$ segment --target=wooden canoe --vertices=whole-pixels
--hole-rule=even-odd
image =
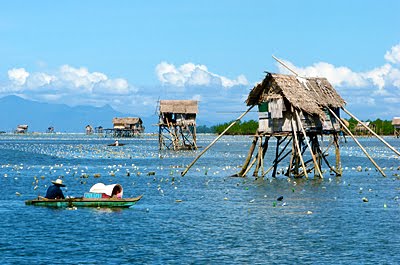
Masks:
[[[84,197],[77,198],[55,199],[48,199],[41,197],[33,200],[29,200],[25,201],[26,206],[27,205],[41,206],[48,207],[64,208],[71,207],[89,207],[112,208],[127,208],[133,205],[142,198],[142,195],[134,198],[82,198]]]

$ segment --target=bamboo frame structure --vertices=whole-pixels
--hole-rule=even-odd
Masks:
[[[159,131],[158,135],[159,141],[159,150],[168,149],[176,151],[179,150],[195,150],[198,148],[197,144],[196,127],[196,115],[198,111],[197,101],[191,100],[161,100],[159,110]]]

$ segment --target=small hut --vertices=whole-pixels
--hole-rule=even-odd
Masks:
[[[399,138],[400,136],[400,117],[394,117],[392,120],[392,124],[394,127],[394,134],[396,138]]]
[[[365,121],[367,122],[358,122],[355,128],[355,134],[358,135],[363,135],[372,136],[371,132],[365,127],[367,127],[374,131],[375,131],[375,125],[369,121]]]
[[[89,135],[93,134],[93,127],[91,125],[87,125],[85,128],[86,134]]]
[[[313,169],[307,168],[307,163],[314,162],[315,175],[322,176],[321,167],[323,159],[337,175],[341,175],[341,168],[338,135],[341,129],[339,108],[343,107],[345,102],[339,95],[326,78],[307,78],[291,75],[267,73],[265,79],[251,90],[246,101],[248,106],[258,106],[259,114],[259,127],[251,146],[247,158],[238,176],[245,176],[252,166],[256,164],[253,176],[257,177],[260,169],[264,175],[273,169],[272,177],[276,176],[278,163],[291,154],[288,170],[284,175],[298,177],[306,176]],[[326,154],[322,151],[318,137],[331,134],[333,143],[336,148],[336,168],[332,167],[326,158]],[[277,139],[274,162],[270,169],[265,172],[263,166],[264,157],[269,145],[269,141],[272,137]],[[313,158],[309,161],[304,161],[303,154],[308,147]],[[250,164],[253,153],[258,143],[258,153]],[[287,148],[291,142],[291,148]]]
[[[144,127],[141,118],[135,117],[127,117],[123,118],[113,118],[112,123],[113,121],[113,133],[114,137],[131,137],[136,136],[144,132]]]
[[[18,125],[15,131],[15,133],[22,134],[24,134],[28,132],[28,125]]]
[[[179,150],[183,149],[192,150],[197,149],[196,140],[196,116],[198,112],[198,101],[194,100],[160,100],[159,105],[159,148],[160,150],[164,148],[168,149]]]

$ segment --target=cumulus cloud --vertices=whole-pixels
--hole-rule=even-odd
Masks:
[[[156,73],[159,80],[163,85],[169,85],[178,87],[193,86],[202,86],[219,85],[225,88],[230,88],[234,86],[241,85],[248,85],[248,81],[244,75],[240,75],[235,79],[230,79],[226,77],[210,72],[205,65],[198,65],[191,63],[187,63],[177,67],[174,65],[166,62],[162,62],[156,66]]]
[[[399,44],[392,47],[391,50],[386,52],[384,58],[389,62],[394,64],[399,63],[400,63],[400,44]]]
[[[387,62],[383,65],[364,72],[356,72],[345,66],[335,66],[329,63],[323,62],[318,62],[306,67],[297,67],[292,63],[288,61],[284,61],[287,65],[301,76],[318,77],[326,77],[331,82],[333,86],[340,88],[341,87],[348,87],[359,88],[372,86],[378,88],[375,92],[379,94],[385,94],[385,87],[393,87],[400,88],[400,71],[394,64],[400,62],[400,43],[387,51],[384,57]],[[278,64],[279,71],[283,73],[288,73],[288,70],[282,65]]]
[[[23,86],[26,82],[27,77],[28,78],[30,74],[23,68],[14,68],[9,70],[8,71],[8,76],[11,82],[12,81],[15,85],[19,86]]]
[[[62,65],[60,68],[52,73],[40,72],[29,73],[28,71],[23,68],[14,68],[8,71],[8,77],[11,82],[7,89],[3,89],[3,91],[7,90],[8,92],[17,91],[40,90],[44,92],[50,92],[69,91],[69,93],[84,94],[117,94],[119,95],[133,93],[137,92],[137,89],[129,84],[127,80],[122,78],[110,79],[106,74],[99,72],[90,72],[87,68],[83,67],[76,68],[69,65]]]

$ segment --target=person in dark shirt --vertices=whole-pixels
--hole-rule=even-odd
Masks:
[[[56,181],[52,181],[53,185],[48,188],[45,198],[50,199],[65,199],[64,195],[61,189],[61,187],[65,187],[65,185],[63,184],[61,179],[57,179]]]

